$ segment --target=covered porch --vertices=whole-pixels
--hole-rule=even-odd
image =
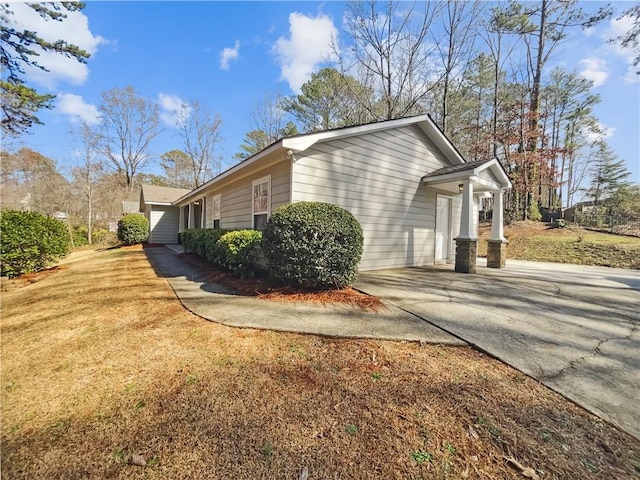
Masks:
[[[462,194],[462,201],[459,234],[454,240],[456,245],[455,264],[455,271],[465,273],[476,273],[478,236],[475,220],[479,198],[493,197],[493,209],[491,234],[488,243],[487,266],[491,268],[501,268],[505,266],[507,241],[504,236],[503,226],[504,222],[504,191],[512,186],[506,173],[497,159],[485,161],[471,162],[442,168],[423,176],[422,182],[441,191],[457,195]]]

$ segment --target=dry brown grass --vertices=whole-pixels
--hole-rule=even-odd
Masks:
[[[509,241],[507,248],[507,258],[535,261],[542,261],[572,264],[603,266],[632,269],[640,269],[640,238],[631,236],[591,231],[572,225],[562,228],[550,228],[546,223],[529,221],[518,221],[505,227],[505,236]],[[479,226],[479,235],[478,254],[486,257],[487,245],[487,239],[490,233],[491,225],[486,223]]]
[[[400,479],[523,478],[505,456],[536,470],[540,478],[593,479],[636,478],[640,467],[640,444],[516,371],[471,349],[383,341],[343,340],[264,331],[235,329],[207,322],[185,311],[164,279],[157,277],[139,247],[74,254],[64,264],[69,267],[25,288],[2,295],[1,346],[2,479],[146,478],[151,479],[212,478],[239,479],[280,478],[297,479],[306,471],[309,479],[394,478]],[[147,468],[128,464],[127,457],[137,453],[147,460]]]

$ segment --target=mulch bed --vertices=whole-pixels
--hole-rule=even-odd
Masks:
[[[376,297],[363,293],[349,287],[340,289],[320,290],[309,290],[286,286],[277,285],[265,274],[249,279],[240,279],[232,274],[218,269],[205,262],[196,255],[185,253],[180,256],[189,266],[196,269],[207,278],[209,282],[220,284],[244,296],[253,296],[264,300],[286,302],[293,302],[316,303],[324,305],[337,304],[347,305],[359,308],[366,311],[376,312],[385,307],[381,300]]]

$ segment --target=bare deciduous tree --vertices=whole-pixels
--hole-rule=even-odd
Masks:
[[[127,191],[131,191],[134,185],[134,176],[148,161],[151,142],[158,134],[160,130],[158,106],[153,102],[138,96],[133,87],[129,86],[123,89],[116,88],[102,93],[103,102],[99,107],[101,118],[101,123],[99,131],[99,151],[106,159],[112,168],[122,177],[124,185]]]
[[[215,154],[220,138],[220,128],[222,121],[218,115],[213,116],[197,101],[192,101],[183,106],[183,111],[187,112],[184,117],[179,120],[178,125],[183,143],[185,153],[189,156],[191,172],[190,179],[192,188],[196,188],[203,184],[221,171],[221,165],[220,158]]]
[[[98,149],[98,136],[86,123],[82,123],[79,128],[77,133],[78,155],[78,165],[72,169],[73,185],[78,192],[83,201],[83,207],[84,213],[87,223],[87,241],[90,246],[93,242],[93,227],[95,215],[95,206],[98,200],[98,188],[99,182],[104,172],[104,164],[99,156]]]
[[[442,7],[442,3],[429,1],[408,3],[389,1],[381,7],[375,0],[367,2],[351,2],[347,4],[345,16],[345,31],[348,43],[342,48],[334,44],[333,51],[338,57],[342,72],[355,76],[364,86],[373,90],[374,96],[357,97],[363,106],[373,118],[382,119],[401,118],[421,111],[420,104],[438,79],[431,55],[436,47],[425,40],[430,28]]]

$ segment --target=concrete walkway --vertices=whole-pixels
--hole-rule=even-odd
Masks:
[[[161,247],[145,248],[146,254],[158,274],[166,278],[180,300],[187,309],[206,319],[230,326],[314,334],[334,337],[363,338],[420,341],[430,343],[452,345],[466,345],[463,341],[447,333],[423,320],[388,303],[386,309],[376,313],[363,311],[346,306],[320,306],[304,304],[266,301],[251,297],[240,296],[218,284],[209,283],[194,269],[184,263],[176,253],[180,249]]]
[[[360,273],[356,287],[435,324],[517,368],[636,437],[640,439],[640,327],[640,271],[508,260],[506,269],[497,270],[479,266],[477,275],[455,274],[450,267],[407,268]]]
[[[452,271],[452,266],[395,269],[360,273],[355,287],[384,300],[387,309],[378,313],[364,312],[347,307],[279,303],[239,296],[219,285],[209,283],[181,260],[176,251],[165,248],[147,248],[145,252],[158,273],[166,278],[185,307],[201,317],[231,326],[345,337],[420,341],[452,345],[464,345],[465,341],[484,350],[529,375],[640,439],[640,411],[637,407],[640,386],[640,271],[509,260],[506,269],[489,269],[481,258],[477,275],[459,274]]]

